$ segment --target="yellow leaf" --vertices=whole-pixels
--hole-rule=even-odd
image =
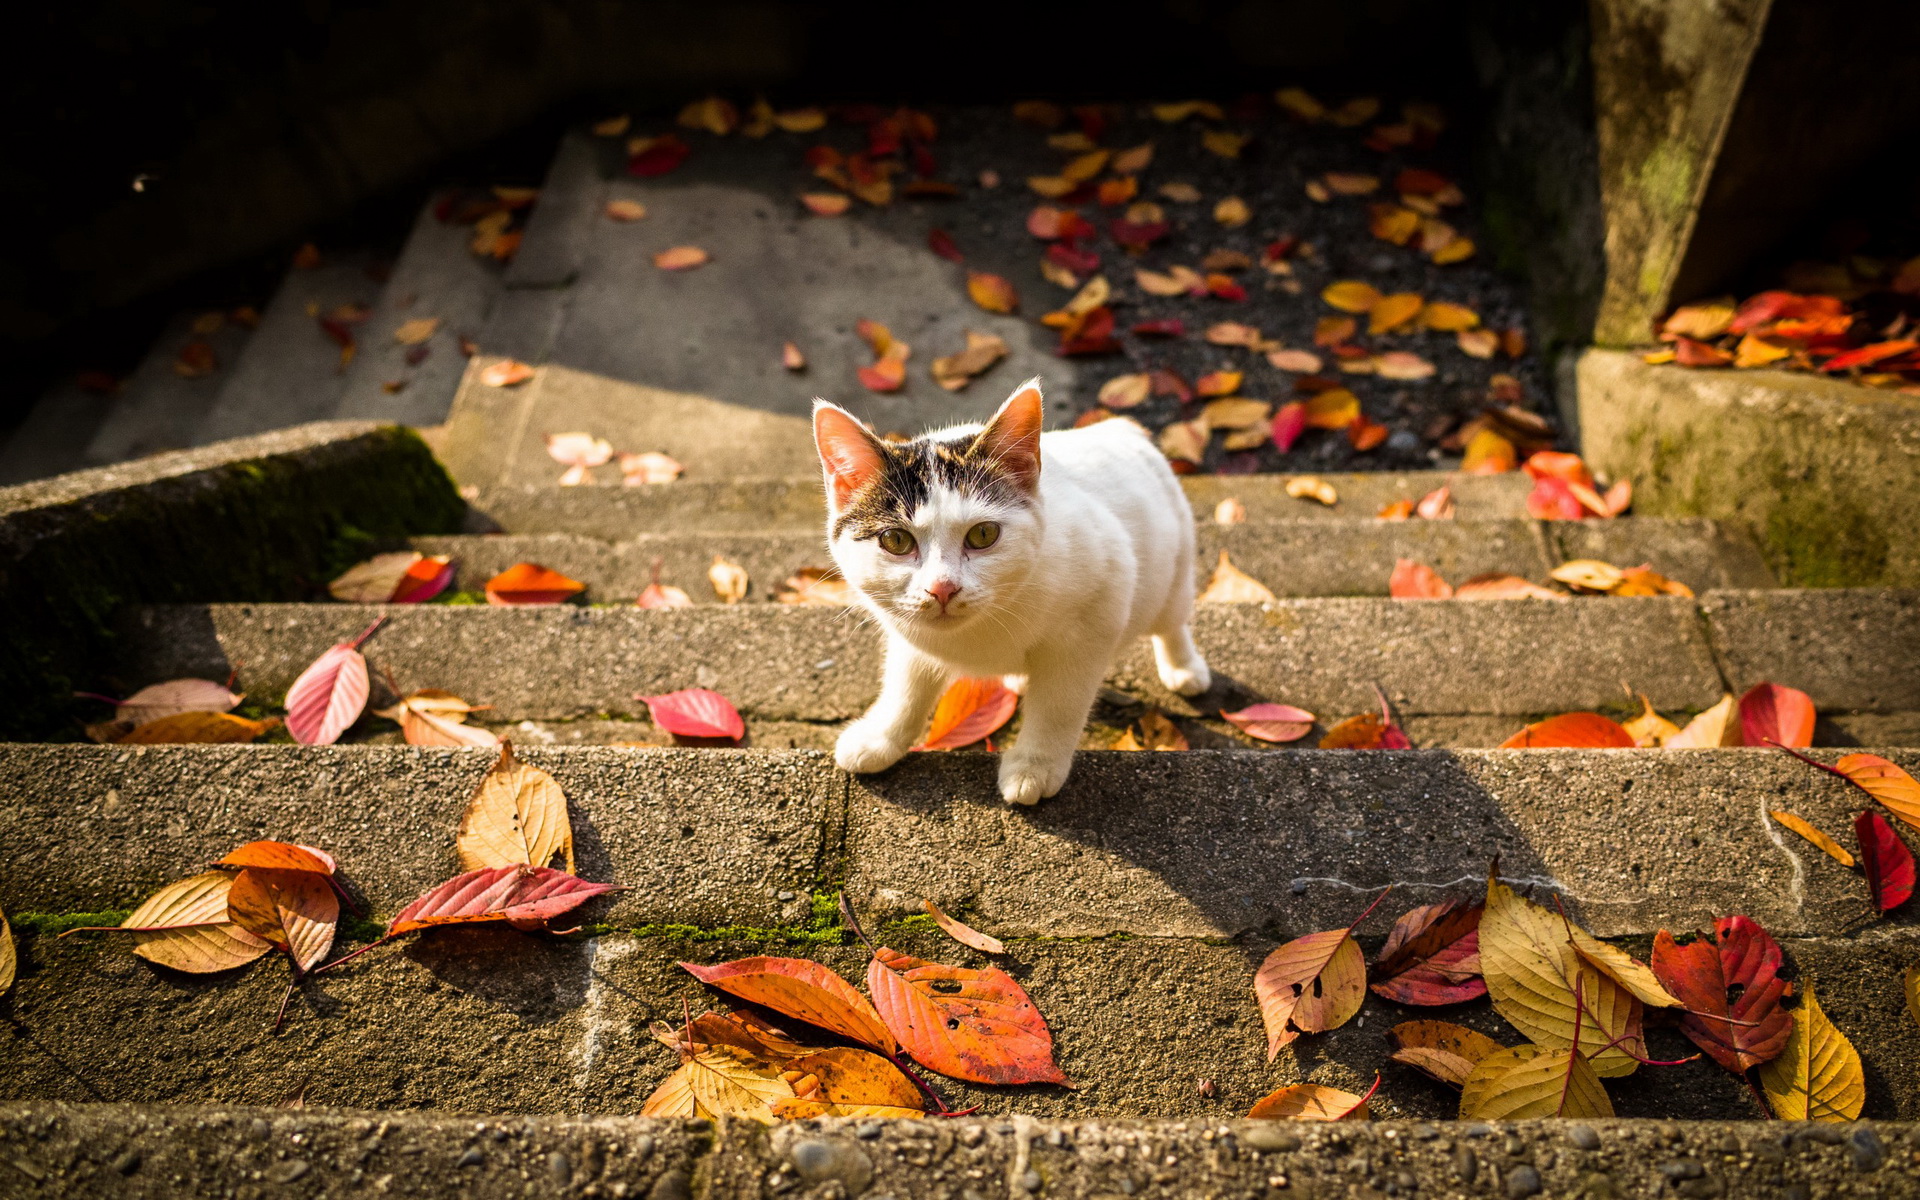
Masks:
[[[1324,119],[1327,111],[1324,105],[1303,89],[1296,87],[1278,89],[1274,97],[1277,105],[1294,117],[1304,122],[1313,123]]]
[[[401,345],[412,346],[422,344],[429,340],[437,329],[439,324],[439,318],[429,317],[407,320],[394,331],[394,340]]]
[[[505,742],[498,760],[489,768],[463,816],[455,841],[462,871],[516,865],[547,867],[556,855],[563,856],[567,873],[575,870],[573,838],[565,795],[556,781],[545,772],[515,759],[511,742]]]
[[[1511,441],[1490,429],[1482,429],[1471,438],[1465,448],[1461,468],[1465,474],[1485,474],[1509,472],[1517,468],[1517,452]]]
[[[1381,297],[1369,310],[1369,334],[1380,334],[1393,331],[1410,322],[1419,314],[1424,306],[1424,298],[1416,293],[1399,293]]]
[[[1210,428],[1226,430],[1248,430],[1257,427],[1264,428],[1271,415],[1271,407],[1268,402],[1236,397],[1214,400],[1204,406],[1202,413]]]
[[[1420,314],[1421,323],[1430,330],[1445,332],[1455,332],[1473,329],[1481,323],[1478,314],[1466,306],[1448,302],[1432,302],[1427,304]]]
[[[1735,302],[1730,296],[1721,299],[1679,307],[1663,323],[1661,329],[1663,340],[1682,336],[1698,340],[1709,341],[1719,337],[1731,324],[1736,314]]]
[[[1359,419],[1361,412],[1360,402],[1353,392],[1345,388],[1332,388],[1315,395],[1307,402],[1305,421],[1308,427],[1322,429],[1342,429]]]
[[[1210,152],[1223,158],[1236,159],[1240,157],[1243,150],[1250,140],[1250,135],[1238,134],[1223,130],[1209,129],[1202,134],[1202,144]]]
[[[1167,458],[1197,464],[1203,460],[1210,431],[1203,419],[1197,419],[1172,423],[1162,429],[1158,437],[1159,446]]]
[[[1346,1091],[1319,1084],[1299,1084],[1280,1088],[1257,1102],[1247,1116],[1254,1119],[1281,1119],[1319,1121],[1370,1120],[1371,1114],[1363,1097]]]
[[[1754,368],[1764,366],[1790,356],[1789,348],[1772,343],[1752,334],[1746,334],[1736,347],[1734,363],[1736,368]]]
[[[1527,1038],[1551,1050],[1575,1046],[1575,980],[1580,981],[1582,1000],[1577,1043],[1583,1056],[1590,1056],[1595,1073],[1609,1078],[1631,1073],[1639,1065],[1632,1054],[1645,1055],[1641,1032],[1642,1003],[1633,993],[1587,961],[1575,950],[1572,922],[1567,918],[1518,896],[1495,877],[1490,877],[1480,929],[1481,965],[1494,1008]],[[1621,1044],[1603,1050],[1618,1039]]]
[[[1382,299],[1382,294],[1370,284],[1354,280],[1346,280],[1329,284],[1321,294],[1323,300],[1330,306],[1342,311],[1352,313],[1367,313]]]
[[[1771,818],[1798,835],[1845,867],[1853,868],[1855,861],[1853,856],[1825,833],[1801,817],[1783,810],[1768,810]]]
[[[1665,745],[1668,739],[1679,732],[1679,727],[1658,714],[1653,708],[1650,701],[1644,694],[1639,694],[1644,709],[1641,715],[1623,723],[1622,727],[1634,738],[1637,747],[1655,747]]]
[[[1812,978],[1804,981],[1800,1006],[1793,1010],[1793,1029],[1780,1056],[1760,1067],[1761,1085],[1776,1119],[1838,1122],[1858,1119],[1866,1099],[1862,1060],[1850,1041],[1829,1021],[1817,1003]]]
[[[782,1069],[739,1048],[730,1046],[710,1046],[695,1052],[686,1064],[689,1071],[688,1086],[699,1109],[718,1117],[735,1116],[767,1124],[774,1124],[773,1104],[797,1098]]]
[[[14,982],[17,966],[17,953],[12,932],[3,910],[0,910],[0,996],[4,996]]]
[[[136,930],[134,954],[163,966],[190,973],[212,973],[242,966],[268,952],[271,944],[236,925],[229,918],[229,894],[235,875],[230,871],[212,870],[171,883],[152,895],[121,923],[121,928]]]
[[[1146,401],[1150,397],[1151,377],[1145,373],[1133,373],[1114,377],[1101,386],[1097,399],[1100,404],[1110,409],[1124,409],[1134,407]]]
[[[1104,275],[1095,275],[1063,306],[1063,311],[1077,317],[1082,316],[1107,303],[1111,296],[1111,286]]]
[[[645,1101],[640,1112],[640,1116],[688,1119],[698,1116],[711,1118],[712,1114],[701,1111],[692,1089],[692,1064],[684,1064],[666,1078]]]
[[[1276,596],[1267,587],[1238,569],[1231,562],[1227,551],[1222,549],[1215,571],[1207,586],[1197,599],[1202,603],[1262,603],[1276,601]]]
[[[1549,1117],[1568,1118],[1601,1118],[1615,1115],[1602,1083],[1585,1054],[1532,1044],[1498,1051],[1478,1061],[1463,1086],[1460,1110],[1461,1120],[1514,1120]]]
[[[1295,476],[1288,479],[1284,486],[1285,493],[1292,499],[1309,499],[1331,508],[1338,504],[1338,493],[1332,485],[1314,476]]]
[[[1060,177],[1077,184],[1087,181],[1100,173],[1107,163],[1111,152],[1106,150],[1095,150],[1072,159],[1061,169]]]
[[[1696,716],[1666,743],[1666,748],[1709,748],[1744,745],[1744,739],[1737,711],[1737,702],[1731,694],[1726,694],[1721,701]]]
[[[1839,759],[1834,768],[1876,799],[1899,819],[1910,826],[1920,828],[1920,783],[1897,765],[1879,756],[1870,754],[1848,754]]]
[[[280,724],[280,719],[271,717],[256,721],[225,713],[192,711],[178,713],[139,725],[115,740],[119,744],[229,744],[250,742]]]
[[[1469,238],[1458,235],[1431,253],[1431,260],[1436,264],[1444,265],[1463,261],[1475,254],[1475,243]]]
[[[1402,1022],[1387,1032],[1396,1049],[1390,1058],[1411,1066],[1442,1082],[1462,1087],[1477,1062],[1505,1048],[1492,1039],[1471,1029],[1447,1022],[1432,1020]]]
[[[1226,228],[1236,228],[1245,224],[1251,219],[1251,210],[1245,201],[1235,195],[1220,201],[1215,207],[1213,216],[1217,222]]]

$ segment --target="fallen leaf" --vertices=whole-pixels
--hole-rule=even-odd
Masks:
[[[1270,352],[1267,356],[1269,364],[1279,370],[1294,372],[1315,373],[1321,369],[1323,362],[1320,356],[1304,350],[1283,349]]]
[[[868,966],[867,984],[876,1008],[904,1051],[923,1065],[953,1078],[986,1084],[1069,1083],[1054,1062],[1051,1033],[1026,992],[1009,975],[995,968],[971,969],[923,961],[880,946]]]
[[[623,889],[616,885],[586,881],[560,870],[522,865],[485,868],[459,875],[429,890],[396,914],[382,941],[427,928],[453,924],[505,922],[524,932],[547,931],[551,919],[563,915],[595,896]]]
[[[0,997],[4,997],[14,983],[17,969],[17,953],[13,934],[4,912],[0,909]]]
[[[1634,737],[1615,721],[1596,713],[1588,712],[1572,712],[1554,716],[1528,725],[1501,743],[1497,749],[1544,748],[1632,748],[1635,744]]]
[[[1436,264],[1444,265],[1463,261],[1473,256],[1476,250],[1475,243],[1469,238],[1457,236],[1430,253],[1430,260]]]
[[[1299,740],[1309,733],[1316,718],[1314,714],[1293,706],[1275,703],[1258,703],[1234,712],[1220,711],[1221,717],[1254,739],[1272,743],[1286,743]]]
[[[1167,199],[1176,203],[1197,203],[1204,197],[1197,187],[1181,181],[1173,181],[1161,185],[1157,193]]]
[[[564,792],[548,773],[517,760],[510,741],[501,745],[501,754],[482,779],[461,820],[456,837],[456,852],[463,871],[518,865],[548,867],[556,856],[563,857],[567,874],[575,871],[573,836]]]
[[[1372,991],[1389,1000],[1413,1006],[1440,1006],[1472,1000],[1486,994],[1486,985],[1480,974],[1478,930],[1482,907],[1454,897],[1436,904],[1417,907],[1399,917],[1374,962]]]
[[[1305,419],[1307,425],[1312,428],[1336,430],[1346,428],[1361,417],[1361,409],[1359,399],[1353,392],[1345,388],[1329,388],[1313,396],[1306,402]]]
[[[1518,467],[1517,452],[1512,442],[1503,436],[1489,429],[1481,429],[1466,444],[1460,471],[1466,474],[1490,474],[1510,472]]]
[[[1432,362],[1408,351],[1390,351],[1373,356],[1372,363],[1375,374],[1382,378],[1401,381],[1413,381],[1432,377],[1438,370]]]
[[[272,949],[271,944],[231,922],[227,903],[235,872],[210,870],[166,885],[147,899],[116,928],[134,932],[134,954],[162,966],[189,973],[204,974],[228,970],[250,963]]]
[[[1676,734],[1671,736],[1666,743],[1667,748],[1710,748],[1743,745],[1740,727],[1736,719],[1736,703],[1734,697],[1726,695],[1722,700],[1694,717]]]
[[[804,370],[808,364],[804,354],[797,344],[791,341],[785,341],[782,346],[781,358],[782,366],[787,370],[796,372]]]
[[[307,667],[289,688],[284,699],[287,729],[297,742],[308,745],[332,745],[361,715],[371,691],[366,661],[357,648],[384,622],[377,620],[352,641],[335,644]]]
[[[1895,356],[1904,355],[1920,349],[1920,341],[1909,339],[1896,339],[1863,346],[1837,354],[1825,361],[1819,368],[1822,372],[1830,373],[1867,366]]]
[[[1378,714],[1364,713],[1343,720],[1333,725],[1317,744],[1318,749],[1337,749],[1370,750],[1410,748],[1410,744],[1401,730]]]
[[[143,687],[124,700],[115,702],[117,718],[138,725],[184,713],[194,712],[225,713],[240,703],[244,696],[233,692],[225,686],[208,680],[188,678],[168,681]]]
[[[947,231],[935,228],[928,233],[929,248],[937,255],[955,263],[963,263],[965,258],[952,237]]]
[[[1211,153],[1222,158],[1238,159],[1251,139],[1250,135],[1233,133],[1225,130],[1209,129],[1202,133],[1202,146]]]
[[[1335,1122],[1340,1121],[1368,1121],[1372,1119],[1367,1104],[1367,1098],[1325,1085],[1301,1084],[1282,1087],[1257,1101],[1248,1114],[1249,1119],[1280,1119]]]
[[[830,217],[844,215],[850,208],[851,198],[845,194],[825,192],[800,193],[799,200],[808,211],[817,216]]]
[[[1476,1064],[1463,1085],[1460,1112],[1461,1120],[1520,1120],[1546,1117],[1595,1119],[1613,1117],[1613,1109],[1591,1059],[1570,1048],[1557,1049],[1531,1044],[1490,1053]]]
[[[1382,507],[1376,514],[1376,519],[1399,521],[1411,520],[1414,513],[1414,504],[1412,500],[1404,498],[1390,502]]]
[[[449,692],[437,689],[422,689],[403,698],[393,706],[375,711],[376,715],[399,723],[405,740],[410,745],[437,746],[496,746],[501,740],[489,730],[465,724],[465,717],[476,708]]]
[[[412,318],[395,329],[393,336],[396,343],[407,346],[415,346],[423,344],[430,340],[440,323],[439,318]]]
[[[985,311],[1003,314],[1015,312],[1018,305],[1018,299],[1011,283],[1001,276],[985,272],[971,271],[968,273],[967,292],[974,303]]]
[[[1368,309],[1369,323],[1368,333],[1376,335],[1391,332],[1409,324],[1419,315],[1425,306],[1425,298],[1416,293],[1397,293],[1383,296]]]
[[[228,894],[228,918],[241,929],[286,952],[294,962],[296,976],[317,966],[333,943],[339,911],[339,896],[325,876],[312,871],[249,867],[235,875]]]
[[[1748,334],[1743,337],[1736,347],[1734,357],[1734,367],[1741,369],[1751,369],[1765,366],[1790,356],[1792,352],[1790,348],[1766,340],[1756,335]]]
[[[1227,551],[1223,548],[1211,579],[1198,598],[1199,603],[1267,603],[1276,601],[1277,597],[1261,583],[1242,572],[1232,564]]]
[[[748,574],[742,567],[727,560],[719,554],[715,554],[707,573],[710,584],[717,600],[723,604],[735,604],[744,600],[748,592],[750,582]]]
[[[1733,361],[1732,355],[1710,344],[1683,337],[1674,342],[1674,361],[1683,366],[1698,368],[1715,368],[1730,365]]]
[[[117,744],[234,744],[250,742],[279,725],[279,718],[251,720],[232,714],[189,710],[139,724],[112,739]]]
[[[1210,431],[1203,420],[1191,420],[1171,423],[1161,430],[1156,443],[1168,459],[1196,465],[1203,461]]]
[[[893,1034],[874,1006],[848,983],[825,966],[803,959],[757,956],[706,966],[681,961],[680,966],[700,981],[742,999],[891,1054],[898,1048]]]
[[[817,107],[808,107],[799,109],[776,112],[773,118],[775,125],[783,131],[791,133],[805,133],[817,131],[825,126],[827,118],[824,110]]]
[[[844,607],[856,603],[852,587],[832,568],[802,567],[776,588],[775,599],[778,603],[794,605]]]
[[[930,900],[922,900],[924,909],[940,928],[955,940],[969,947],[991,955],[1006,955],[1006,946],[1000,940],[975,930],[946,913]]]
[[[1340,311],[1357,314],[1367,313],[1383,299],[1381,293],[1371,285],[1361,281],[1346,280],[1330,284],[1322,291],[1321,296],[1324,302]]]
[[[1394,1061],[1414,1067],[1438,1081],[1457,1087],[1463,1086],[1475,1066],[1484,1058],[1505,1048],[1491,1038],[1460,1025],[1438,1021],[1423,1020],[1400,1023],[1387,1032],[1396,1049],[1389,1057]]]
[[[453,573],[450,555],[426,556],[416,551],[401,551],[378,555],[355,566],[328,584],[328,589],[333,598],[352,603],[419,603],[438,595],[451,581]]]
[[[1242,372],[1222,370],[1206,373],[1194,381],[1193,390],[1196,396],[1203,398],[1231,396],[1237,393],[1244,376]]]
[[[1216,222],[1226,228],[1236,228],[1246,224],[1252,217],[1251,209],[1245,201],[1236,196],[1231,196],[1218,201],[1212,213]]]
[[[480,382],[484,385],[492,387],[504,387],[515,386],[533,378],[536,371],[528,364],[507,358],[482,369],[479,376]]]
[[[1538,599],[1564,602],[1569,599],[1568,595],[1548,589],[1516,576],[1500,573],[1485,573],[1467,579],[1454,589],[1453,598],[1457,600]]]
[[[622,198],[608,201],[604,208],[604,213],[609,219],[623,223],[630,223],[646,218],[647,212],[645,205],[635,200]]]
[[[676,271],[694,269],[711,261],[710,255],[702,248],[695,246],[677,246],[658,252],[653,259],[655,266],[661,270]]]
[[[649,610],[684,608],[693,607],[693,601],[686,591],[674,585],[661,584],[657,577],[637,596],[635,603],[636,607]]]
[[[1009,349],[1005,341],[997,335],[968,330],[966,334],[966,347],[958,354],[933,360],[931,367],[931,375],[939,385],[948,391],[958,391],[1008,355]]]
[[[1799,690],[1764,681],[1744,693],[1738,702],[1743,742],[1748,746],[1763,746],[1770,743],[1788,747],[1811,747],[1817,717],[1814,704],[1807,694]]]
[[[1793,1027],[1781,1054],[1759,1068],[1760,1083],[1776,1120],[1835,1122],[1857,1120],[1865,1104],[1865,1080],[1860,1056],[1848,1039],[1828,1020],[1816,999],[1811,979],[1803,985],[1800,1005],[1792,1011]]]
[[[1236,498],[1229,497],[1220,501],[1216,506],[1213,518],[1216,524],[1223,525],[1241,524],[1247,520],[1247,512],[1243,504]]]
[[[1871,898],[1877,911],[1884,914],[1907,903],[1912,898],[1916,875],[1915,864],[1912,854],[1884,818],[1874,811],[1866,810],[1856,815],[1854,826],[1860,853],[1860,862],[1867,879]]]
[[[1243,346],[1251,349],[1262,348],[1264,340],[1258,328],[1235,322],[1221,322],[1210,326],[1205,333],[1205,340],[1210,344],[1224,346]]]
[[[1454,593],[1451,586],[1431,567],[1413,560],[1401,558],[1396,563],[1389,580],[1389,594],[1391,598],[1417,600],[1425,599],[1440,600],[1451,599]]]
[[[1839,759],[1832,769],[1876,799],[1898,818],[1910,826],[1920,829],[1920,783],[1900,767],[1880,756],[1869,754],[1849,754]]]
[[[1830,837],[1806,820],[1792,813],[1769,809],[1769,816],[1819,849],[1844,866],[1850,868],[1855,865],[1854,857]]]
[[[663,453],[651,451],[640,453],[623,453],[619,455],[618,466],[622,473],[622,486],[630,487],[673,483],[683,472],[684,468],[678,461]]]
[[[1305,402],[1293,401],[1282,405],[1276,412],[1270,428],[1270,436],[1276,447],[1284,453],[1289,451],[1308,426],[1307,419],[1307,406]]]
[[[1661,333],[1663,340],[1682,336],[1703,341],[1711,341],[1727,331],[1733,320],[1736,312],[1732,297],[1678,308],[1662,322]]]
[[[1740,1075],[1781,1055],[1793,1026],[1792,1016],[1779,1002],[1791,989],[1777,974],[1783,964],[1782,951],[1762,927],[1743,915],[1716,919],[1712,938],[1702,936],[1682,946],[1664,929],[1657,931],[1649,965],[1664,987],[1683,1003],[1677,1026],[1686,1037],[1726,1069]]]
[[[731,102],[716,96],[710,96],[701,100],[691,102],[684,106],[678,115],[677,123],[683,127],[693,129],[703,129],[713,134],[723,136],[733,131],[739,122],[738,110]]]
[[[548,453],[554,460],[564,465],[586,468],[597,467],[611,460],[614,451],[610,442],[587,433],[562,433],[546,435],[545,442]]]
[[[738,1047],[714,1044],[693,1050],[684,1056],[683,1064],[650,1098],[643,1114],[739,1118],[769,1125],[776,1123],[776,1106],[797,1099],[787,1068],[764,1060]],[[686,1108],[684,1113],[674,1113],[676,1108]]]
[[[1138,721],[1139,736],[1135,737],[1130,726],[1124,740],[1129,744],[1115,745],[1115,749],[1150,751],[1186,751],[1191,747],[1184,733],[1164,713],[1149,709]]]
[[[703,738],[724,738],[737,741],[745,735],[744,723],[736,708],[722,695],[709,689],[693,688],[664,694],[635,696],[647,703],[654,724],[677,736]]]
[[[950,750],[972,745],[989,737],[1010,720],[1019,702],[1018,694],[1009,689],[997,678],[959,678],[944,692],[934,711],[926,739],[913,750]]]
[[[1145,373],[1134,373],[1114,377],[1108,380],[1100,387],[1097,398],[1100,404],[1111,409],[1128,409],[1143,403],[1149,398],[1151,390],[1151,377]]]
[[[1644,566],[1623,569],[1621,582],[1610,593],[1616,596],[1643,596],[1666,595],[1693,597],[1695,592],[1684,584],[1661,575]]]
[[[1321,177],[1328,190],[1337,195],[1353,196],[1368,195],[1378,190],[1381,181],[1378,177],[1369,174],[1338,172],[1328,172]]]
[[[1455,508],[1451,496],[1450,485],[1443,485],[1422,497],[1415,507],[1416,514],[1421,518],[1431,520],[1452,519],[1455,514]]]
[[[1349,927],[1305,935],[1276,948],[1263,960],[1254,980],[1262,1021],[1267,1035],[1267,1059],[1270,1063],[1282,1048],[1304,1033],[1327,1032],[1342,1025],[1360,1011],[1366,993],[1364,956]]]
[[[1644,709],[1640,715],[1622,724],[1622,728],[1626,730],[1638,747],[1656,747],[1665,745],[1668,740],[1679,732],[1679,728],[1656,712],[1645,694],[1639,694]]]
[[[1494,331],[1481,329],[1460,330],[1456,336],[1456,342],[1461,351],[1472,357],[1482,359],[1491,359],[1498,346],[1498,336]]]
[[[558,604],[585,590],[585,585],[537,564],[520,561],[487,581],[484,590],[488,604],[498,606]]]
[[[1234,431],[1259,430],[1260,436],[1254,444],[1265,442],[1265,430],[1271,416],[1271,407],[1267,402],[1235,397],[1212,400],[1203,407],[1201,418],[1209,429]]]
[[[1446,302],[1428,302],[1420,312],[1419,320],[1427,329],[1442,332],[1460,332],[1475,329],[1480,323],[1480,318],[1474,310],[1463,305]]]

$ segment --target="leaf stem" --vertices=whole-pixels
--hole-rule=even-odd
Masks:
[[[1839,778],[1855,786],[1859,786],[1850,776],[1835,767],[1817,760],[1791,747],[1786,746],[1770,738],[1763,738],[1766,742],[1809,765]]]
[[[272,1032],[278,1033],[283,1026],[289,1003],[300,982],[296,963],[294,977],[288,984],[272,1027]]]
[[[1394,885],[1389,884],[1347,928],[1348,934],[1361,923],[1383,902],[1393,889]]]
[[[321,965],[308,972],[309,976],[316,975],[342,965],[379,946],[393,940],[393,935],[388,935],[380,938],[335,960]]]
[[[374,620],[362,633],[347,645],[353,649],[358,650],[361,645],[389,619],[385,614]]]
[[[870,953],[877,956],[877,948],[865,932],[843,890],[837,892],[837,900],[843,921],[860,939],[867,947]]]

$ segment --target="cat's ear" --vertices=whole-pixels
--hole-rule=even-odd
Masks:
[[[1044,416],[1044,409],[1040,384],[1037,376],[1018,387],[976,437],[969,451],[970,457],[983,457],[1018,481],[1025,489],[1032,490],[1037,484],[1040,471],[1040,438]]]
[[[823,466],[829,497],[837,509],[878,473],[883,463],[882,451],[870,430],[861,422],[843,409],[822,400],[816,400],[813,415],[813,426],[817,450]]]

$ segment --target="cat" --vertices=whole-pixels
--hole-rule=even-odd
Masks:
[[[1001,756],[997,783],[1005,801],[1030,806],[1063,787],[1091,707],[1115,654],[1150,633],[1160,679],[1172,692],[1195,696],[1211,687],[1211,674],[1192,638],[1195,532],[1191,508],[1169,465],[1141,426],[1122,418],[1043,435],[1042,389],[1037,378],[1020,386],[987,423],[941,429],[904,443],[890,443],[840,407],[815,400],[814,437],[825,475],[830,552],[842,575],[887,634],[880,697],[836,740],[836,763],[850,772],[871,773],[891,767],[923,735],[939,697],[955,678],[1003,676],[1024,698],[1020,736]]]

